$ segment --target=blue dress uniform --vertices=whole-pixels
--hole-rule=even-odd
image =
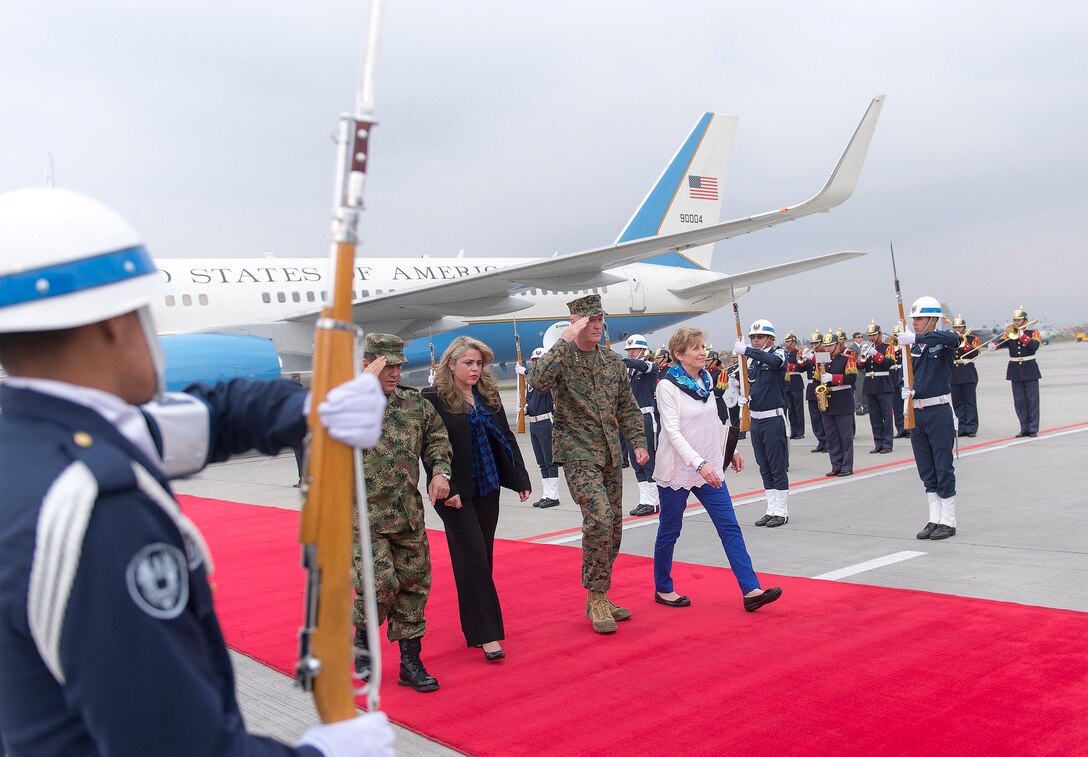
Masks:
[[[529,431],[535,458],[539,466],[542,479],[543,497],[534,503],[534,507],[552,507],[559,504],[558,497],[558,466],[552,459],[552,430],[554,402],[550,392],[535,389],[526,381],[526,414],[529,424]]]
[[[1009,361],[1006,373],[1006,379],[1011,382],[1015,410],[1020,426],[1020,432],[1016,436],[1034,436],[1038,434],[1040,417],[1039,384],[1041,373],[1036,360],[1036,354],[1041,344],[1041,340],[1036,330],[1026,328],[1017,339],[1004,339],[994,349],[1007,349],[1009,353]]]
[[[781,348],[766,350],[747,347],[743,355],[749,362],[748,367],[751,395],[748,407],[751,419],[750,427],[753,450],[767,496],[767,513],[762,523],[757,521],[757,525],[783,525],[788,519],[787,499],[789,486],[788,473],[788,445],[785,420],[786,394],[784,379],[788,366],[785,350]],[[782,523],[772,523],[771,518],[782,518]]]
[[[910,437],[917,468],[929,500],[930,518],[927,528],[932,524],[946,527],[947,535],[954,535],[956,526],[955,505],[956,483],[953,454],[955,430],[951,400],[951,377],[959,336],[950,329],[916,334],[916,342],[911,347],[914,384],[912,402],[914,408],[915,426]],[[924,536],[920,533],[918,538],[930,538],[929,534]]]
[[[868,405],[868,413],[874,440],[873,453],[892,453],[895,424],[893,405],[898,402],[897,384],[893,384],[891,368],[895,362],[895,350],[881,340],[871,345],[875,352],[865,358],[858,360],[858,368],[865,376],[864,392]]]
[[[826,476],[847,476],[853,474],[854,404],[853,392],[857,377],[857,367],[853,355],[838,354],[824,369],[826,374],[831,376],[828,410],[821,415],[827,440],[831,469]]]
[[[816,453],[828,451],[826,436],[822,420],[822,414],[818,407],[815,390],[819,383],[815,378],[817,364],[814,355],[805,360],[801,360],[798,364],[798,369],[803,372],[808,381],[805,391],[805,397],[808,410],[810,424],[814,435],[817,441],[817,446],[810,451]]]
[[[791,439],[804,439],[805,431],[804,406],[805,390],[804,370],[799,366],[800,360],[800,351],[795,347],[785,351],[787,363],[786,382],[786,400],[787,418],[789,422]]]
[[[977,401],[978,372],[973,360],[979,356],[980,339],[973,335],[967,335],[965,344],[957,347],[951,379],[951,395],[953,407],[958,420],[958,436],[974,437],[977,433],[979,423]]]
[[[657,409],[655,395],[659,372],[653,361],[629,358],[621,358],[627,370],[633,396],[643,416],[644,433],[646,438],[646,448],[649,458],[646,464],[640,465],[634,458],[633,450],[626,443],[624,447],[630,464],[634,470],[638,482],[656,487],[653,477],[658,429],[657,420]]]
[[[214,611],[207,554],[196,528],[181,514],[158,464],[94,409],[49,394],[8,385],[0,388],[0,549],[0,646],[5,654],[0,673],[0,730],[7,753],[48,754],[272,754],[297,752],[277,741],[247,733],[235,697],[232,667]],[[258,382],[238,380],[213,387],[194,387],[187,391],[207,405],[210,430],[208,461],[220,461],[252,447],[269,454],[300,443],[306,430],[302,407],[306,392],[290,381]],[[163,442],[150,418],[151,434],[160,450]]]

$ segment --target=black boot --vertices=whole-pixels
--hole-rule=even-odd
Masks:
[[[412,686],[417,692],[430,692],[438,689],[439,685],[436,679],[428,674],[420,659],[421,645],[421,637],[399,640],[401,657],[400,672],[398,684],[404,686]]]
[[[354,645],[356,648],[354,654],[354,670],[360,677],[362,681],[369,682],[371,669],[367,635],[365,629],[356,628],[355,632]]]

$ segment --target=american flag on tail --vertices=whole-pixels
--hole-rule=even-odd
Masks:
[[[691,199],[713,200],[718,201],[718,180],[714,177],[688,175],[689,195]]]

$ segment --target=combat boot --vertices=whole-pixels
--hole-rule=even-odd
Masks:
[[[589,616],[592,622],[593,631],[603,634],[616,632],[618,627],[611,613],[608,600],[605,592],[590,591],[589,592]]]
[[[354,642],[354,669],[362,681],[369,682],[371,670],[367,633],[364,629],[356,628]]]
[[[398,685],[413,687],[417,692],[430,692],[438,689],[439,685],[436,679],[428,674],[420,659],[421,647],[421,636],[416,638],[399,640],[401,658]]]
[[[605,600],[608,606],[610,614],[613,620],[618,621],[628,620],[632,614],[629,609],[617,606],[608,599],[606,594]],[[585,618],[591,618],[590,604],[588,598],[585,613]]]

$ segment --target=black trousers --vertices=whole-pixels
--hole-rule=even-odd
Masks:
[[[958,419],[960,433],[977,433],[979,424],[977,401],[977,383],[965,383],[961,384],[951,384],[951,396],[954,409]]]
[[[953,450],[955,439],[952,408],[946,403],[921,409],[915,408],[915,427],[912,431],[911,442],[918,472],[927,493],[934,492],[944,499],[953,497],[956,493],[956,480],[954,466]]]
[[[805,401],[803,392],[799,391],[797,392],[786,392],[786,398],[787,402],[786,407],[790,430],[790,437],[799,437],[805,435],[805,426],[804,409]]]
[[[883,450],[893,450],[893,438],[895,434],[894,425],[894,413],[892,405],[898,399],[890,392],[868,395],[869,411],[869,418],[874,440],[874,449]]]
[[[1019,421],[1022,433],[1037,433],[1039,429],[1040,416],[1039,379],[1029,381],[1011,381],[1012,392],[1016,414]]]
[[[785,428],[785,422],[783,416],[775,416],[770,418],[751,420],[751,436],[755,458],[760,471],[763,485],[766,490],[785,490],[789,488],[788,475],[788,454],[789,448]]]
[[[822,420],[824,427],[824,431],[827,436],[832,471],[853,471],[854,462],[853,455],[853,445],[854,433],[853,428],[854,418],[853,413],[846,415],[832,415],[828,413],[822,413]]]
[[[505,639],[501,608],[493,578],[493,549],[499,511],[499,490],[480,498],[470,499],[461,494],[462,508],[455,509],[442,504],[435,507],[443,521],[457,590],[461,626],[468,646]]]
[[[552,459],[552,420],[542,420],[537,422],[529,421],[529,431],[535,458],[540,468],[542,479],[558,478],[558,466]]]
[[[819,447],[827,447],[827,438],[824,429],[822,415],[818,408],[817,401],[807,401],[809,412],[810,422]]]

